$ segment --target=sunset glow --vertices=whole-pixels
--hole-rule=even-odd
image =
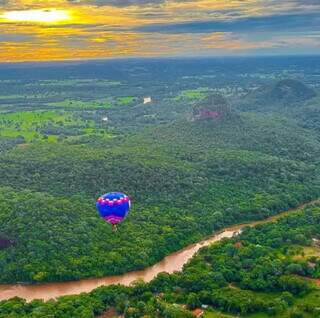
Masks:
[[[5,12],[2,16],[4,19],[9,21],[16,22],[25,22],[48,23],[56,23],[68,20],[71,18],[68,12],[64,10],[48,9],[46,10],[33,10],[15,11],[11,11]]]

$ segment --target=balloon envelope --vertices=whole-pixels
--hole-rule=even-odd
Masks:
[[[122,193],[118,192],[112,192],[103,195],[98,198],[96,202],[96,206],[99,213],[102,218],[110,224],[115,225],[124,220],[129,210],[131,205],[130,200],[128,196]]]

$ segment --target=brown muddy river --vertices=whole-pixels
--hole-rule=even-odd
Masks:
[[[130,272],[120,275],[101,278],[86,279],[75,281],[34,285],[24,285],[18,284],[4,285],[0,285],[0,300],[8,299],[17,296],[30,301],[34,299],[40,299],[47,300],[65,295],[79,294],[85,292],[89,292],[98,287],[103,285],[122,284],[127,286],[137,279],[143,279],[146,283],[162,272],[172,273],[176,271],[181,271],[184,264],[186,264],[199,249],[212,243],[217,242],[224,238],[229,238],[240,233],[242,228],[246,226],[252,226],[272,222],[289,213],[304,207],[307,203],[295,209],[290,210],[269,218],[262,221],[254,222],[232,226],[225,229],[195,244],[190,245],[181,250],[169,255],[159,262],[152,266],[148,267],[143,270]],[[319,201],[313,201],[307,204],[316,203]]]

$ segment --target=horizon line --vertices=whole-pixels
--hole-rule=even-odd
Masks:
[[[15,62],[11,61],[0,61],[0,66],[18,65],[37,64],[56,64],[77,63],[100,62],[114,61],[135,60],[173,60],[212,59],[222,59],[261,58],[301,57],[320,57],[320,53],[311,54],[302,54],[288,53],[286,54],[252,54],[230,55],[202,55],[194,56],[188,55],[166,56],[136,56],[118,57],[92,58],[70,59],[62,59],[42,61],[32,60],[19,61]]]

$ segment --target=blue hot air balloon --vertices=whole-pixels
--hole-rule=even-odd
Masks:
[[[130,200],[128,196],[122,193],[118,192],[110,192],[99,197],[96,202],[96,206],[99,213],[102,218],[112,225],[115,230],[117,224],[123,221],[126,217],[129,211],[131,204]]]

